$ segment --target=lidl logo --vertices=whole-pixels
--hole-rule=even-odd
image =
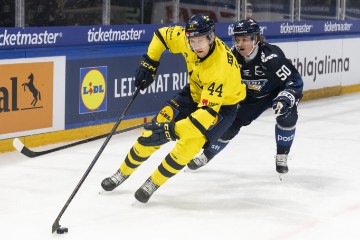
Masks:
[[[107,109],[107,92],[106,88],[107,82],[107,66],[102,66],[98,67],[80,68],[80,106],[79,110],[80,114],[95,112],[106,111]]]
[[[171,122],[176,116],[178,112],[179,111],[175,109],[169,105],[167,105],[163,107],[157,115],[156,118],[156,122]]]

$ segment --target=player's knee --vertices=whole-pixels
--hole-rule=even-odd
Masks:
[[[238,133],[240,129],[236,129],[230,128],[221,136],[220,140],[221,138],[224,141],[229,141],[235,137]]]
[[[295,127],[295,126],[297,122],[298,117],[297,113],[293,113],[295,114],[290,114],[285,117],[278,117],[276,120],[277,124],[282,127],[287,128],[291,128]]]
[[[148,157],[160,148],[160,146],[145,146],[141,144],[138,142],[136,142],[131,150],[133,153],[134,151],[133,155],[138,155],[140,157],[144,158]]]

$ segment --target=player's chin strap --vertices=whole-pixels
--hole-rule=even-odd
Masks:
[[[253,41],[253,46],[250,52],[246,57],[250,59],[250,60],[254,58],[256,56],[258,49],[258,41],[257,43],[255,38]]]
[[[210,32],[208,36],[210,49],[212,49],[212,48],[214,45],[215,41],[215,37],[216,37],[214,32]]]

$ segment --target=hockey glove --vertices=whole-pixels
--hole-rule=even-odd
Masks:
[[[179,138],[177,136],[175,133],[175,123],[173,122],[160,123],[154,122],[150,122],[144,126],[145,131],[144,132],[138,139],[139,143],[145,146],[159,146],[164,144],[170,141],[177,141],[175,140]]]
[[[295,97],[290,91],[286,90],[285,90],[279,93],[277,97],[273,99],[273,102],[272,107],[275,112],[276,117],[281,116],[279,115],[284,115],[290,112],[291,108],[294,106],[295,102]]]
[[[150,86],[155,79],[156,75],[157,67],[161,64],[157,61],[155,61],[150,58],[146,53],[144,56],[143,54],[143,59],[141,60],[140,65],[136,71],[135,82],[135,87],[139,87],[143,90]],[[142,81],[144,80],[145,82]]]

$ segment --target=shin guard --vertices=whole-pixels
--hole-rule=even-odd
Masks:
[[[277,154],[288,154],[290,150],[291,146],[295,136],[295,126],[291,127],[283,127],[278,124],[276,124],[275,129],[275,133],[277,148]]]
[[[204,153],[208,160],[210,160],[216,155],[224,149],[228,144],[230,140],[224,140],[220,138],[221,139],[219,139],[208,147],[209,148],[204,149]]]

